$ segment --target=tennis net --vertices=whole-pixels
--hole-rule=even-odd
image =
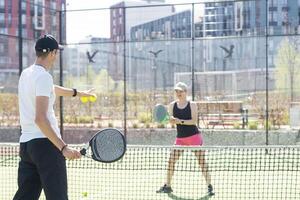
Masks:
[[[211,199],[296,199],[300,199],[300,146],[243,146],[239,147],[235,146],[229,147],[196,147],[148,146],[128,146],[125,156],[117,162],[108,164],[100,163],[88,158],[83,158],[79,160],[67,162],[68,174],[68,183],[69,199],[74,200],[92,200],[109,199],[113,200],[124,199],[135,199],[139,200],[146,199],[152,200],[159,199],[207,199],[211,198],[207,194],[207,184],[198,163],[198,157],[200,150],[205,156],[205,162],[208,167],[206,168],[211,177],[211,182],[214,188],[215,194]],[[18,144],[0,144],[0,200],[12,199],[17,187],[18,149]],[[182,153],[175,166],[175,170],[172,182],[173,193],[169,194],[159,194],[155,192],[165,183],[170,155],[175,150]],[[44,195],[39,199],[45,199]]]

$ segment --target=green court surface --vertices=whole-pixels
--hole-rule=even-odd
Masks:
[[[216,148],[210,148],[206,150],[206,158],[211,176],[216,195],[210,198],[206,195],[207,189],[205,181],[194,155],[190,149],[184,150],[185,152],[176,165],[176,169],[172,184],[173,194],[157,194],[156,192],[165,182],[167,165],[171,147],[129,147],[125,156],[119,162],[108,164],[99,163],[87,158],[76,161],[68,161],[69,200],[94,200],[107,199],[111,200],[124,199],[134,199],[138,200],[145,199],[149,200],[162,199],[174,199],[189,200],[194,199],[198,200],[203,199],[261,199],[265,200],[270,199],[300,199],[300,165],[299,161],[300,151],[300,147],[282,148],[278,147],[270,149],[266,155],[264,148],[232,148],[228,149]],[[17,187],[17,168],[18,160],[17,156],[10,156],[7,160],[7,155],[1,157],[0,170],[0,200],[11,199]],[[40,199],[45,199],[43,195]]]

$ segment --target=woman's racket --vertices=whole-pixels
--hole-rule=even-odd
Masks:
[[[83,156],[86,156],[91,158],[96,161],[107,163],[114,162],[122,158],[125,153],[126,149],[126,143],[125,139],[123,135],[119,130],[111,128],[107,128],[109,129],[105,129],[98,132],[91,138],[89,142],[80,152]],[[88,148],[89,149],[91,150],[87,152]]]
[[[154,121],[159,122],[157,123],[161,123],[163,124],[168,122],[170,118],[167,110],[165,106],[160,104],[157,104],[154,109],[153,114]]]

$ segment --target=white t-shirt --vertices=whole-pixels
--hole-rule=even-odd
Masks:
[[[52,127],[55,131],[57,135],[61,138],[60,131],[59,131],[57,119],[56,119],[53,107],[55,100],[55,94],[54,90],[53,79],[51,75],[45,70],[45,68],[39,65],[32,65],[26,69],[22,72],[19,80],[18,91],[19,106],[20,118],[20,122],[22,130],[21,133],[20,142],[26,142],[36,138],[44,138],[46,137],[38,127],[35,123],[36,107],[36,96],[44,96],[49,97],[49,103],[47,115],[49,121]]]

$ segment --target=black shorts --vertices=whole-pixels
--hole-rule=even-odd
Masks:
[[[18,189],[13,199],[14,200],[38,200],[42,189],[43,189],[47,200],[68,200],[67,191],[67,183],[66,164],[64,156],[61,153],[47,138],[41,138],[39,139],[34,139],[24,143],[20,143],[20,155],[21,159],[19,163],[18,174]]]

